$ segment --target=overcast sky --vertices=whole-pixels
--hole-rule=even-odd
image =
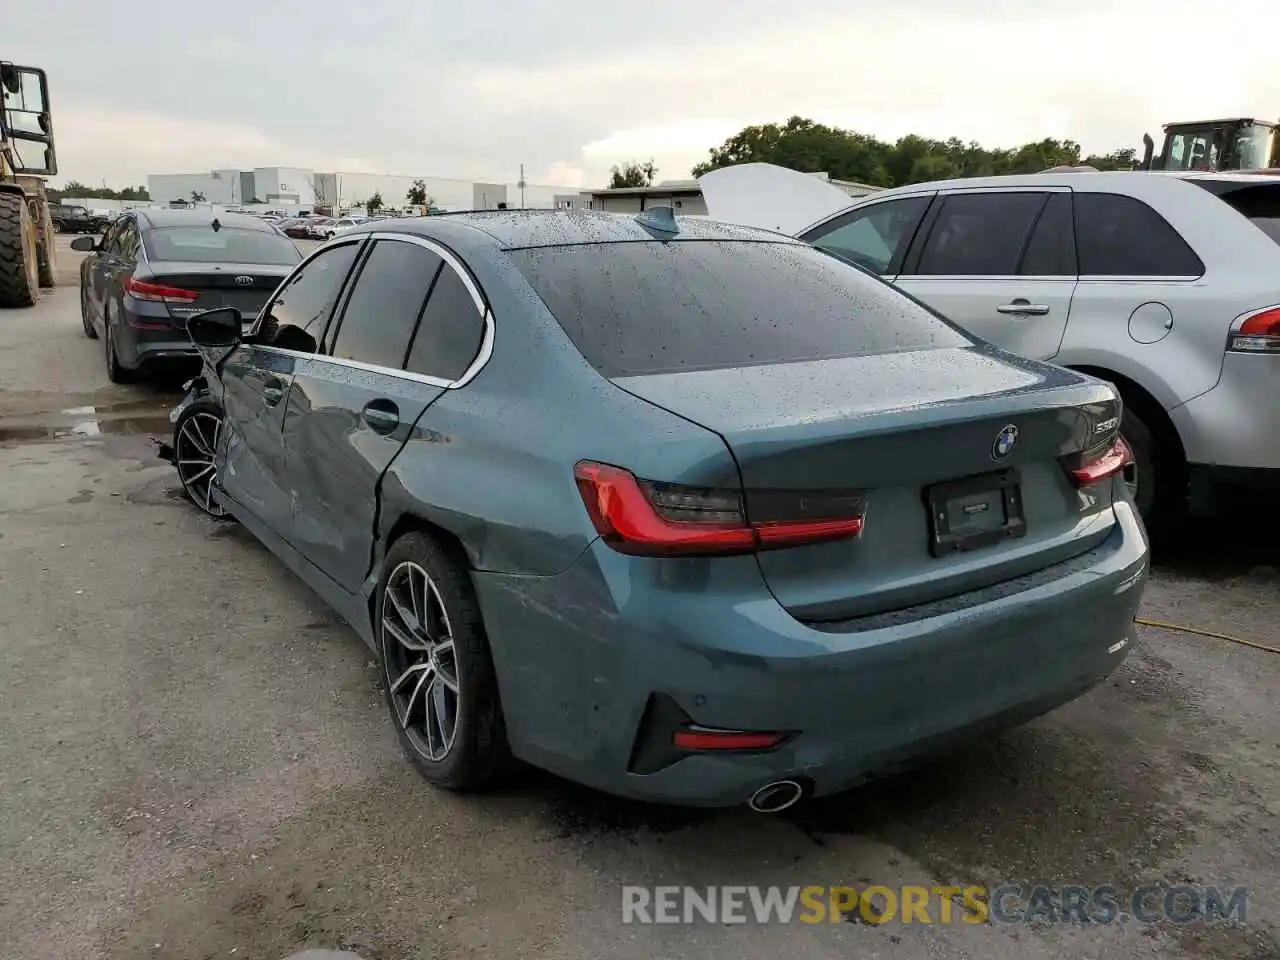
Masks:
[[[1133,0],[1121,7],[1103,0],[861,0],[704,0],[465,2],[458,0],[218,0],[0,0],[0,57],[48,69],[62,177],[116,186],[145,182],[146,174],[274,165],[503,181],[516,180],[521,161],[532,183],[596,186],[618,160],[654,158],[661,179],[683,177],[707,150],[746,125],[801,115],[892,139],[909,132],[1009,146],[1046,136],[1075,138],[1089,151],[1134,146],[1163,121],[1235,115],[1280,116],[1280,78],[1272,63],[1280,5],[1254,0],[1230,3],[1229,21],[1217,20],[1200,0]]]

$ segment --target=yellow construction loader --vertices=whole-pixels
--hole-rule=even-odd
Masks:
[[[41,288],[52,288],[56,281],[54,230],[43,178],[55,176],[57,167],[47,79],[44,70],[0,61],[0,240],[0,308],[28,307],[37,302]]]
[[[1224,118],[1205,121],[1179,122],[1164,125],[1164,139],[1158,154],[1151,136],[1144,135],[1144,156],[1138,167],[1145,170],[1240,171],[1273,173],[1280,164],[1280,131],[1274,122],[1252,118]]]

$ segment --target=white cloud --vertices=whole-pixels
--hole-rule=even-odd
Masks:
[[[691,15],[682,0],[651,0],[648,12],[657,26],[636,38],[629,8],[562,0],[493,28],[494,16],[473,8],[385,0],[357,18],[333,0],[287,6],[232,0],[217,22],[153,0],[132,0],[133,20],[100,7],[49,10],[31,0],[9,0],[6,31],[26,59],[49,68],[63,175],[89,181],[141,182],[149,172],[194,172],[220,166],[292,165],[362,174],[383,171],[412,176],[514,181],[523,161],[530,183],[595,186],[616,162],[654,158],[661,179],[687,177],[689,167],[741,127],[799,115],[892,139],[909,133],[977,140],[987,146],[1010,146],[1047,136],[1076,138],[1088,151],[1134,146],[1168,120],[1230,115],[1275,116],[1280,80],[1266,73],[1265,46],[1232,41],[1190,0],[1135,0],[1111,11],[1085,0],[1064,11],[1061,3],[936,0],[867,1],[856,12],[818,0],[790,0],[782,9],[770,0],[708,0]],[[88,36],[100,50],[130,42],[130,31],[148,9],[169,24],[165,42],[146,55],[145,78],[136,78],[128,61],[90,55]],[[1280,32],[1280,8],[1254,0],[1237,0],[1231,18],[1253,38]],[[1196,52],[1213,48],[1244,52],[1205,60]],[[682,26],[670,36],[659,27],[668,21]],[[297,40],[276,43],[292,26]],[[251,37],[236,27],[253,21]]]

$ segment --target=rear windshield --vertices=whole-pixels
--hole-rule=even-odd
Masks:
[[[1213,193],[1248,219],[1274,241],[1280,244],[1280,182],[1255,185],[1241,186],[1238,182],[1195,178],[1191,181]]]
[[[248,264],[290,265],[299,262],[301,258],[297,249],[290,240],[273,232],[224,227],[217,231],[208,226],[182,226],[161,228],[145,232],[145,241],[148,257],[153,260],[193,262],[222,262]]]
[[[514,262],[589,363],[607,378],[790,362],[968,345],[971,341],[959,331],[889,285],[850,264],[807,245],[740,241],[621,242],[512,250]]]

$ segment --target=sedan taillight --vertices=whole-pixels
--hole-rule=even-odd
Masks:
[[[1078,487],[1091,486],[1122,472],[1126,468],[1134,463],[1132,451],[1125,440],[1121,437],[1117,436],[1112,443],[1082,457],[1082,462],[1068,470],[1073,483]]]
[[[200,296],[199,292],[165,285],[139,281],[131,277],[125,279],[122,284],[124,291],[137,299],[152,302],[187,304],[195,302]]]
[[[749,520],[740,494],[736,490],[703,488],[639,479],[623,468],[583,460],[575,466],[575,479],[592,524],[603,541],[624,554],[663,557],[741,554],[859,536],[865,521],[865,501],[861,494],[812,491],[766,491],[748,495],[748,501],[759,503],[759,515]]]

